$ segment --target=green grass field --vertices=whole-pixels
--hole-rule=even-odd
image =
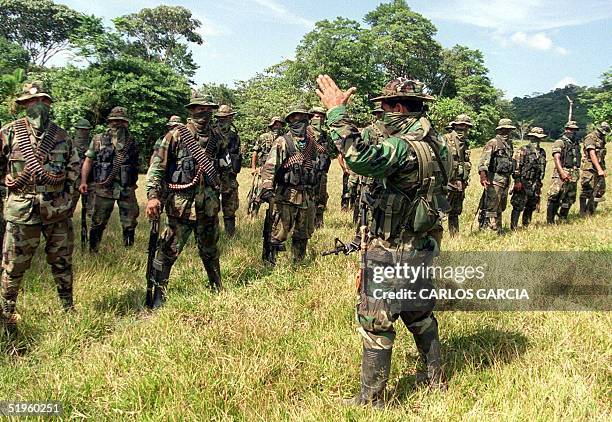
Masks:
[[[357,256],[320,258],[317,253],[330,247],[335,236],[350,240],[353,234],[349,215],[340,212],[341,171],[335,162],[329,177],[330,198],[325,227],[315,233],[309,245],[309,257],[303,265],[291,265],[290,253],[279,256],[279,265],[271,272],[260,262],[262,221],[250,222],[245,218],[243,202],[239,216],[239,232],[235,239],[220,238],[221,264],[226,290],[217,296],[208,290],[206,276],[192,240],[172,270],[167,306],[153,315],[143,309],[148,224],[142,214],[134,249],[123,249],[116,210],[97,257],[76,250],[74,258],[76,314],[61,312],[50,271],[40,250],[27,277],[17,306],[22,318],[18,340],[10,341],[3,335],[0,359],[0,400],[61,400],[65,419],[115,420],[120,419],[172,420],[340,420],[611,420],[612,317],[607,312],[438,312],[446,374],[451,378],[446,393],[413,388],[417,354],[410,333],[399,323],[389,388],[393,397],[386,411],[343,407],[338,399],[354,395],[359,389],[360,339],[354,328],[354,274],[357,268]],[[445,250],[585,250],[612,251],[612,195],[601,205],[595,218],[579,219],[575,205],[568,225],[549,227],[545,225],[545,198],[531,228],[499,237],[489,233],[469,233],[469,227],[481,191],[474,168],[459,236],[442,242]],[[246,168],[239,177],[242,201],[251,183]],[[553,163],[549,161],[544,192],[548,189]],[[144,206],[144,181],[141,177],[139,197]],[[77,237],[80,225],[76,211],[74,220]],[[509,208],[504,215],[504,225],[509,224]],[[479,158],[479,150],[473,151],[473,162]]]

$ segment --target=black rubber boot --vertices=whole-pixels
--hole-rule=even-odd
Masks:
[[[209,284],[210,288],[215,291],[218,292],[222,290],[221,274],[219,258],[213,260],[207,261],[204,264],[205,269],[208,276]]]
[[[417,373],[416,378],[417,384],[424,383],[428,383],[431,388],[446,389],[447,385],[446,377],[443,370],[441,362],[441,354],[437,320],[432,315],[431,319],[432,321],[429,326],[423,329],[414,325],[408,327],[412,333],[421,359],[421,370]]]
[[[73,288],[59,288],[58,286],[57,290],[60,301],[64,310],[67,311],[74,311],[73,294]]]
[[[169,277],[171,269],[171,266],[165,265],[160,265],[158,260],[157,262],[154,262],[154,267],[157,263],[157,267],[154,272],[154,283],[152,300],[150,308],[154,310],[161,308],[165,304],[166,300],[166,294]],[[161,266],[161,270],[157,269]]]
[[[559,219],[563,221],[563,222],[567,222],[570,208],[568,207],[560,207],[559,212]]]
[[[166,301],[166,293],[167,285],[155,285],[154,288],[153,295],[153,299],[151,309],[155,310],[160,308],[163,307]]]
[[[550,224],[555,224],[555,218],[557,214],[559,208],[559,204],[555,202],[551,201],[549,201],[547,205],[547,223]]]
[[[450,236],[455,236],[459,231],[459,215],[455,214],[449,214],[448,217],[448,227]]]
[[[324,225],[324,221],[323,214],[324,216],[323,210],[317,210],[315,217],[315,224],[314,222],[315,229],[318,229],[323,227]]]
[[[271,242],[269,251],[262,251],[262,260],[266,263],[274,267],[276,264],[276,260],[278,252],[285,251],[286,249],[284,243],[279,243]]]
[[[292,238],[292,254],[294,262],[298,263],[304,260],[306,256],[307,246],[308,239],[298,239]]]
[[[90,230],[89,237],[89,249],[90,253],[98,253],[99,249],[99,245],[101,241],[102,235],[102,231],[100,227],[98,226],[92,226]]]
[[[590,211],[588,205],[588,198],[580,196],[579,199],[579,213],[580,217],[584,217],[588,214],[590,214]]]
[[[133,246],[134,242],[135,234],[135,230],[133,229],[124,229],[123,232],[123,239],[124,245],[125,247],[129,247]]]
[[[516,230],[518,227],[519,220],[521,212],[521,211],[515,208],[512,209],[511,218],[511,230]]]
[[[225,233],[226,233],[228,237],[232,237],[235,235],[236,231],[235,221],[235,217],[224,217],[224,225]]]
[[[368,349],[364,347],[363,351],[361,369],[361,389],[358,395],[350,399],[344,400],[344,405],[363,406],[369,405],[375,408],[382,409],[385,405],[384,396],[386,385],[388,381],[391,365],[392,349]]]
[[[525,209],[523,212],[522,220],[522,224],[524,228],[528,227],[532,219],[533,211],[535,210],[531,210]]]

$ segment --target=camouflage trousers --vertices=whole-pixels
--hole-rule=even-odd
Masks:
[[[343,209],[347,210],[351,207],[355,206],[358,201],[359,193],[359,175],[351,172],[351,173],[343,175],[343,191],[342,196],[341,205]]]
[[[536,208],[539,201],[539,195],[533,191],[528,191],[524,189],[517,191],[513,191],[511,197],[511,204],[514,210],[520,212],[524,211],[529,212],[533,212]]]
[[[224,218],[235,217],[235,213],[239,206],[239,200],[238,191],[239,185],[235,174],[231,174],[223,175],[221,178],[221,205]]]
[[[582,170],[581,175],[581,192],[580,197],[589,200],[596,200],[604,197],[606,189],[605,177],[599,176],[596,171],[590,170]]]
[[[559,176],[555,174],[552,179],[552,182],[548,192],[548,201],[559,205],[563,209],[568,209],[575,203],[577,194],[577,178],[573,174],[571,180],[567,181],[563,181]]]
[[[219,252],[217,244],[219,237],[219,220],[217,215],[211,216],[199,215],[195,221],[191,220],[181,219],[174,217],[168,217],[167,221],[167,225],[160,237],[160,241],[154,264],[156,270],[164,272],[164,268],[168,273],[182,251],[193,231],[196,242],[198,248],[198,252],[203,264],[219,259]]]
[[[448,192],[447,199],[451,208],[449,214],[457,215],[457,216],[461,214],[463,210],[463,204],[465,197],[465,192],[462,190],[457,190],[453,191],[449,190]]]
[[[329,196],[327,189],[328,180],[328,176],[327,172],[320,172],[320,178],[315,188],[315,198],[317,213],[323,213],[327,208],[327,204]]]
[[[5,236],[6,225],[6,221],[4,218],[4,205],[5,189],[0,189],[0,244],[3,244],[4,234]]]
[[[115,200],[119,209],[120,220],[123,230],[134,230],[137,225],[137,219],[139,215],[139,208],[135,193],[135,189],[129,189],[122,192],[118,199],[104,197],[96,195],[88,199],[93,199],[92,228],[104,232],[114,208]]]
[[[509,186],[502,186],[491,183],[486,190],[486,196],[483,208],[486,219],[486,223],[489,229],[497,231],[501,230],[502,226],[502,215],[506,208]]]
[[[57,286],[59,297],[63,300],[72,298],[73,277],[72,266],[72,257],[74,245],[74,235],[72,222],[69,218],[50,224],[39,224],[29,225],[7,222],[3,248],[2,265],[3,269],[2,280],[2,309],[7,314],[13,313],[25,271],[30,267],[32,259],[39,245],[41,233],[46,242],[45,249],[47,263],[51,266],[51,271]]]
[[[305,208],[301,208],[295,205],[288,203],[277,203],[273,203],[273,208],[272,213],[273,217],[273,221],[271,237],[274,243],[284,243],[292,232],[292,239],[307,241],[311,237],[314,232],[314,223],[316,211],[314,204]]]

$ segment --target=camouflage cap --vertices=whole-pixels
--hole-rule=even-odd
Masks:
[[[451,126],[454,125],[462,124],[471,127],[473,127],[473,125],[470,117],[466,114],[461,114],[457,116],[456,116],[455,120],[449,123]]]
[[[33,81],[24,83],[20,96],[14,101],[18,104],[20,104],[32,98],[43,97],[47,98],[51,101],[53,101],[52,97],[48,93],[48,92],[42,81]]]
[[[115,120],[122,120],[128,122],[129,122],[127,110],[125,107],[117,106],[111,110],[107,118],[108,121]]]
[[[544,132],[544,130],[540,127],[532,127],[530,131],[526,136],[529,137],[544,138],[547,136]]]
[[[90,123],[87,119],[83,118],[80,118],[76,123],[74,126],[74,128],[79,129],[90,129],[92,128]]]
[[[182,123],[180,116],[174,115],[173,116],[172,115],[167,123],[167,126],[171,126],[172,127]]]
[[[284,120],[279,116],[273,116],[269,124],[268,123],[268,127],[272,127],[276,122],[281,122],[279,123],[284,124]]]
[[[601,122],[598,128],[601,132],[605,134],[609,134],[612,131],[610,126],[609,123],[605,122]]]
[[[310,117],[312,117],[312,113],[308,111],[307,107],[301,106],[297,106],[293,108],[286,115],[284,120],[286,121],[284,122],[288,122],[289,117],[295,114],[305,114],[309,116]]]
[[[498,125],[495,130],[506,129],[516,129],[516,127],[512,124],[512,120],[507,118],[503,118],[499,120]]]
[[[223,104],[219,106],[218,112],[214,115],[217,117],[227,117],[232,116],[237,114],[238,113],[234,112],[231,106]]]
[[[372,99],[372,101],[380,101],[393,98],[414,98],[423,101],[433,101],[435,98],[423,92],[424,88],[424,84],[417,80],[406,77],[398,77],[388,82],[383,89],[381,95]]]
[[[189,103],[184,108],[188,108],[199,105],[212,107],[216,109],[219,108],[219,104],[215,101],[212,95],[208,94],[204,94],[194,91],[191,98]]]
[[[569,121],[565,124],[565,128],[575,129],[579,129],[577,122],[572,120],[573,121]]]
[[[326,113],[325,109],[323,107],[315,106],[316,107],[312,107],[309,111],[309,113],[314,114],[316,113],[325,115]]]

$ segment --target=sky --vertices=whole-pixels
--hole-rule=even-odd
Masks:
[[[459,44],[482,51],[494,85],[503,90],[507,98],[545,92],[570,83],[583,86],[599,85],[601,74],[612,66],[612,9],[610,0],[407,0],[410,7],[432,21],[439,31],[436,38],[446,48]],[[194,79],[197,85],[207,82],[224,83],[232,87],[237,80],[246,80],[270,66],[283,60],[294,57],[295,48],[303,36],[313,28],[316,21],[343,16],[363,23],[363,16],[384,0],[332,0],[320,2],[305,0],[202,0],[198,1],[118,0],[58,0],[81,12],[103,17],[109,27],[112,18],[162,4],[183,6],[191,10],[194,16],[203,23],[199,31],[205,41],[203,45],[191,45],[194,59],[200,67]],[[65,62],[66,57],[57,57],[55,63]]]

